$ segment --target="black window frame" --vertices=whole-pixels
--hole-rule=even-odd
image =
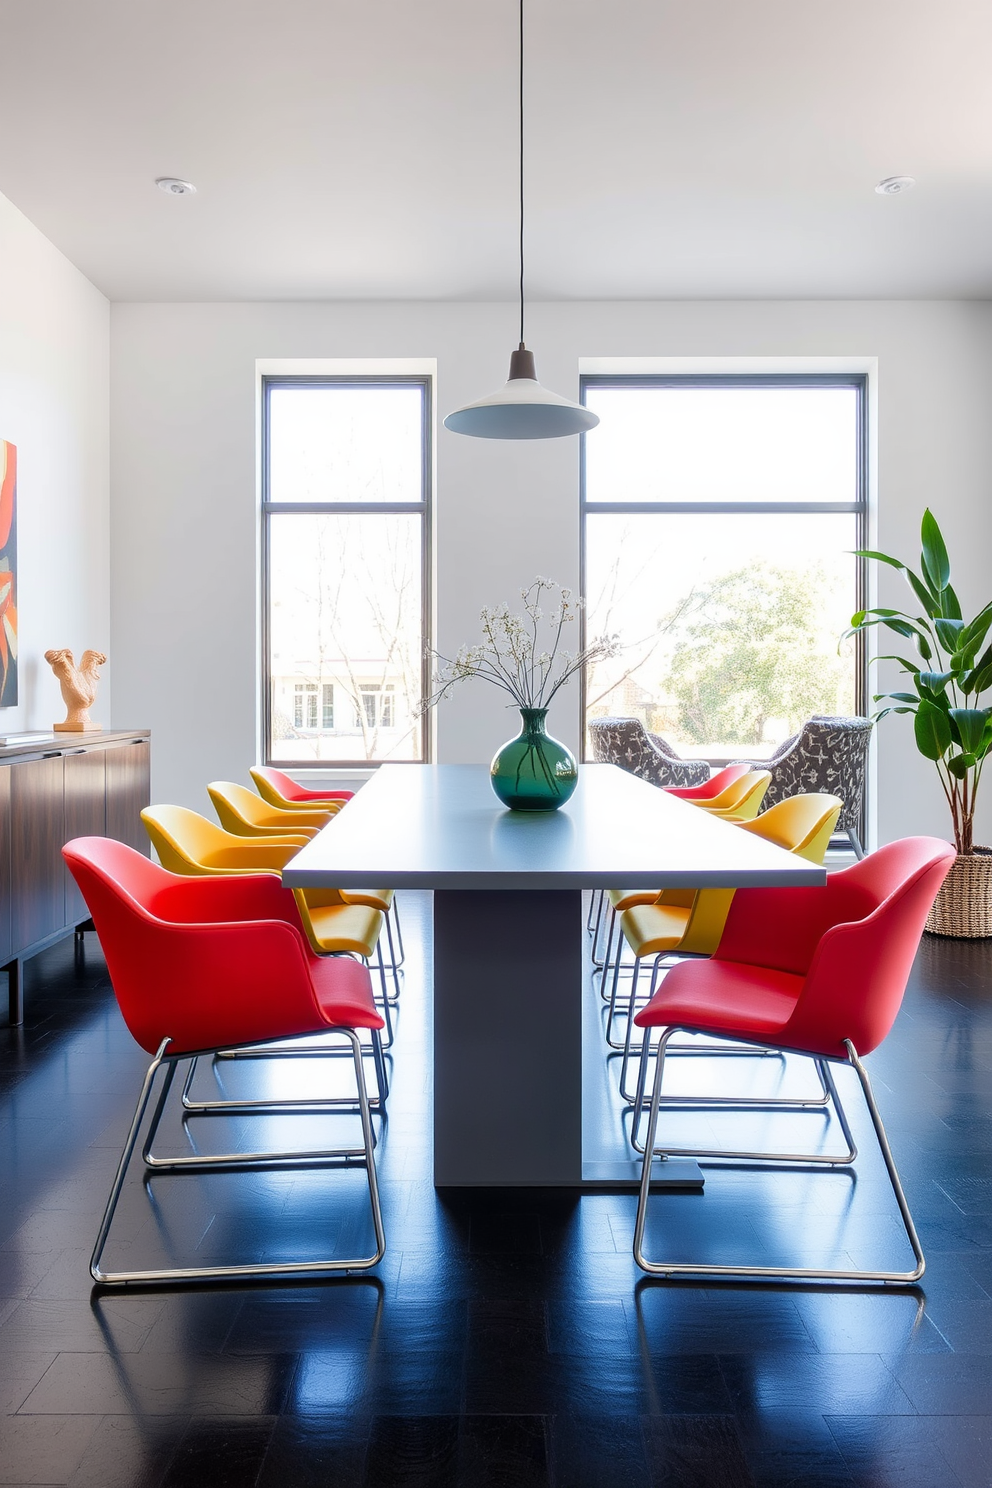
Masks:
[[[263,374],[261,389],[261,531],[260,552],[261,574],[261,694],[262,752],[267,765],[293,771],[374,770],[384,763],[431,763],[432,736],[427,713],[419,719],[420,758],[416,761],[355,759],[311,760],[282,759],[274,752],[272,736],[272,679],[270,670],[271,616],[270,528],[273,514],[417,515],[421,517],[421,686],[423,697],[430,693],[430,665],[427,649],[432,641],[432,566],[433,378],[428,374],[371,374]],[[297,387],[368,386],[387,388],[418,386],[421,390],[421,502],[287,502],[270,500],[270,399],[272,390]]]
[[[612,387],[639,389],[662,387],[739,388],[748,387],[785,388],[812,387],[852,388],[856,394],[857,441],[856,500],[852,502],[622,502],[590,502],[586,492],[586,438],[583,434],[580,444],[579,495],[579,539],[580,593],[586,594],[587,564],[586,517],[594,514],[726,514],[851,513],[856,517],[856,547],[863,550],[869,546],[869,466],[868,377],[867,373],[751,373],[580,374],[580,402],[585,406],[589,389]],[[868,650],[866,633],[862,631],[854,638],[855,660],[855,706],[859,715],[868,715]],[[580,758],[586,760],[587,742],[586,702],[587,681],[585,667],[579,676]],[[867,559],[855,560],[855,610],[867,607],[868,577]],[[732,754],[709,757],[708,764],[719,767],[742,755],[742,749]],[[581,645],[587,644],[585,609],[580,616]]]

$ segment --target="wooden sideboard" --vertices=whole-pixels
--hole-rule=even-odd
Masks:
[[[8,971],[10,1024],[23,1022],[23,962],[88,921],[87,908],[61,856],[61,845],[75,837],[93,835],[116,837],[148,855],[149,843],[139,813],[150,802],[150,734],[146,729],[71,735],[55,735],[49,740],[0,749],[0,968]]]

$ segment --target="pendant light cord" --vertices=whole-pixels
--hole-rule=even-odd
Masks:
[[[520,347],[524,347],[524,104],[524,0],[519,0],[519,172],[520,206],[519,245],[520,269],[519,287],[520,303]]]

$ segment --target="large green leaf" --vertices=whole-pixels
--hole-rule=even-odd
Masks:
[[[907,568],[904,574],[929,617],[935,618],[943,614],[939,597],[934,595],[930,590],[917,576],[913,571]]]
[[[921,653],[926,659],[930,659],[932,652],[924,635],[911,620],[899,617],[900,612],[872,616],[870,612],[864,612],[868,617],[860,620],[843,633],[842,639],[872,626],[883,625],[905,638],[915,639]]]
[[[966,626],[962,639],[962,644],[977,649],[983,642],[992,623],[992,603],[990,603]]]
[[[853,556],[873,559],[889,565],[899,570],[905,569],[906,565],[901,561],[890,555],[874,550],[853,550]]]
[[[941,644],[947,652],[952,653],[957,650],[964,627],[960,620],[941,618],[934,621],[934,629]]]
[[[953,588],[948,584],[942,592],[940,597],[943,613],[951,619],[962,619],[962,612],[959,600]]]
[[[985,650],[979,658],[976,664],[976,670],[979,670],[992,663],[992,643]]]
[[[910,693],[896,692],[873,694],[873,701],[877,702],[887,699],[910,704],[915,707],[919,701],[919,697]]]
[[[921,525],[922,552],[922,564],[924,573],[934,590],[938,592],[948,587],[950,578],[950,566],[946,547],[939,526],[928,507],[924,512]]]
[[[920,669],[917,663],[900,656],[893,654],[881,655],[871,659],[875,661],[885,661],[889,660],[897,662],[907,671],[914,674],[918,673]]]
[[[904,638],[916,638],[922,652],[929,659],[929,651],[923,652],[923,644],[924,638],[920,632],[916,630],[912,623],[900,619],[886,618],[879,622]]]
[[[981,663],[981,661],[967,677],[962,679],[962,690],[967,693],[979,695],[992,686],[992,660]]]
[[[973,753],[964,752],[947,757],[946,764],[949,771],[957,778],[963,778],[977,763],[977,756]]]
[[[953,677],[954,673],[950,671],[942,671],[938,672],[921,670],[918,675],[918,684],[935,693],[943,692],[948,681]]]
[[[920,703],[916,713],[915,726],[915,735],[918,749],[925,757],[935,761],[941,759],[952,743],[951,729],[947,714],[933,702],[923,698]]]
[[[968,709],[954,708],[950,710],[949,715],[963,750],[972,753],[980,748],[986,724],[990,714],[989,709]]]

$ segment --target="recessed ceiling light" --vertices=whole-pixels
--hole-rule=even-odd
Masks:
[[[914,177],[907,175],[898,175],[885,178],[879,181],[874,188],[876,193],[886,196],[900,194],[914,187],[916,182]]]
[[[160,190],[167,194],[178,196],[195,194],[196,188],[192,183],[178,178],[164,177],[156,179],[156,184]]]

